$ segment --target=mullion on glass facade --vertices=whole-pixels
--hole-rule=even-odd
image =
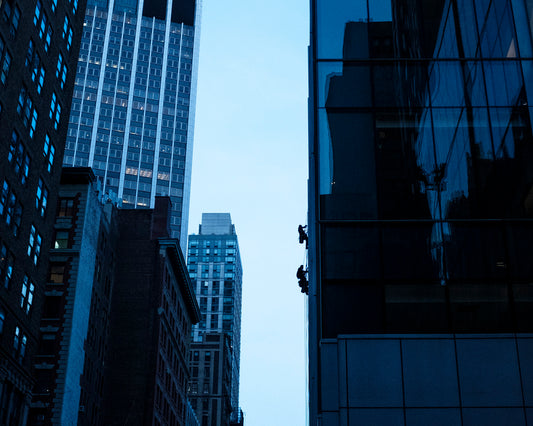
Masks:
[[[150,4],[133,2],[124,3],[117,0],[104,7],[97,1],[90,1],[87,8],[74,102],[64,163],[70,165],[93,167],[105,191],[121,198],[124,208],[153,207],[155,195],[169,195],[172,200],[171,228],[173,237],[178,237],[186,225],[188,202],[188,186],[192,140],[190,107],[194,107],[195,94],[191,90],[196,74],[196,68],[193,49],[194,39],[194,12],[162,17],[158,15],[168,5],[164,2]],[[192,11],[199,7],[195,1],[185,2]],[[168,10],[174,10],[171,2]]]

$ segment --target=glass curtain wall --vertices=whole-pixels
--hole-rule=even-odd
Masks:
[[[521,0],[391,0],[313,0],[312,59],[311,63],[314,141],[312,147],[315,155],[313,196],[316,201],[312,215],[316,215],[316,262],[311,273],[316,279],[319,338],[334,338],[341,334],[368,333],[526,332],[533,330],[533,140],[529,100],[533,83],[531,25],[532,2]]]

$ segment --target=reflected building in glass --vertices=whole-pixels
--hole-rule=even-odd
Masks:
[[[88,0],[64,160],[64,165],[92,167],[105,192],[122,200],[123,208],[154,208],[156,194],[170,196],[172,203],[171,230],[173,239],[187,235],[196,85],[199,26],[201,2],[194,0],[151,1],[145,0]]]
[[[309,300],[310,425],[459,425],[502,424],[525,425],[533,422],[533,338],[533,264],[533,139],[529,101],[533,96],[533,56],[532,31],[533,3],[523,0],[374,0],[370,1],[312,0],[310,111],[309,270],[310,287]]]

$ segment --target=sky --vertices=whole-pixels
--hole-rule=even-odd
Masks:
[[[297,226],[307,221],[307,99],[308,91],[307,68],[307,51],[309,36],[309,13],[308,0],[203,0],[198,83],[189,223],[189,233],[197,233],[202,212],[229,212],[237,232],[243,267],[243,295],[240,388],[240,404],[244,412],[246,426],[304,426],[306,422],[306,324],[305,309],[306,297],[300,292],[295,274],[299,265],[305,263],[306,252],[303,245],[298,244]]]

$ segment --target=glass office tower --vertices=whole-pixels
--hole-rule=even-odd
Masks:
[[[310,283],[309,305],[310,425],[464,425],[533,423],[533,338],[533,272],[533,139],[529,101],[533,94],[532,2],[523,0],[312,0],[310,111],[309,271]]]
[[[195,101],[199,31],[199,21],[201,2],[193,0],[154,1],[132,0],[88,0],[64,160],[64,165],[92,167],[106,194],[121,199],[124,207],[154,208],[155,195],[170,195],[172,202],[171,231],[174,238],[187,235]]]
[[[237,236],[229,213],[203,213],[198,234],[189,235],[188,264],[190,278],[195,284],[197,301],[200,307],[201,318],[199,323],[193,326],[192,362],[191,389],[189,396],[199,418],[203,418],[203,412],[209,412],[212,424],[221,426],[225,424],[220,414],[223,410],[222,404],[224,399],[219,395],[217,383],[223,383],[229,376],[230,388],[230,399],[232,416],[238,415],[241,327],[242,291],[242,267]],[[193,367],[198,365],[198,356],[204,346],[210,351],[214,341],[219,341],[222,348],[226,337],[215,339],[212,333],[225,334],[229,343],[229,361],[224,369],[219,369],[216,360],[218,356],[209,359],[203,358],[204,369],[199,371]],[[202,381],[202,387],[194,389],[194,383],[198,384]],[[225,356],[222,350],[220,356]]]

